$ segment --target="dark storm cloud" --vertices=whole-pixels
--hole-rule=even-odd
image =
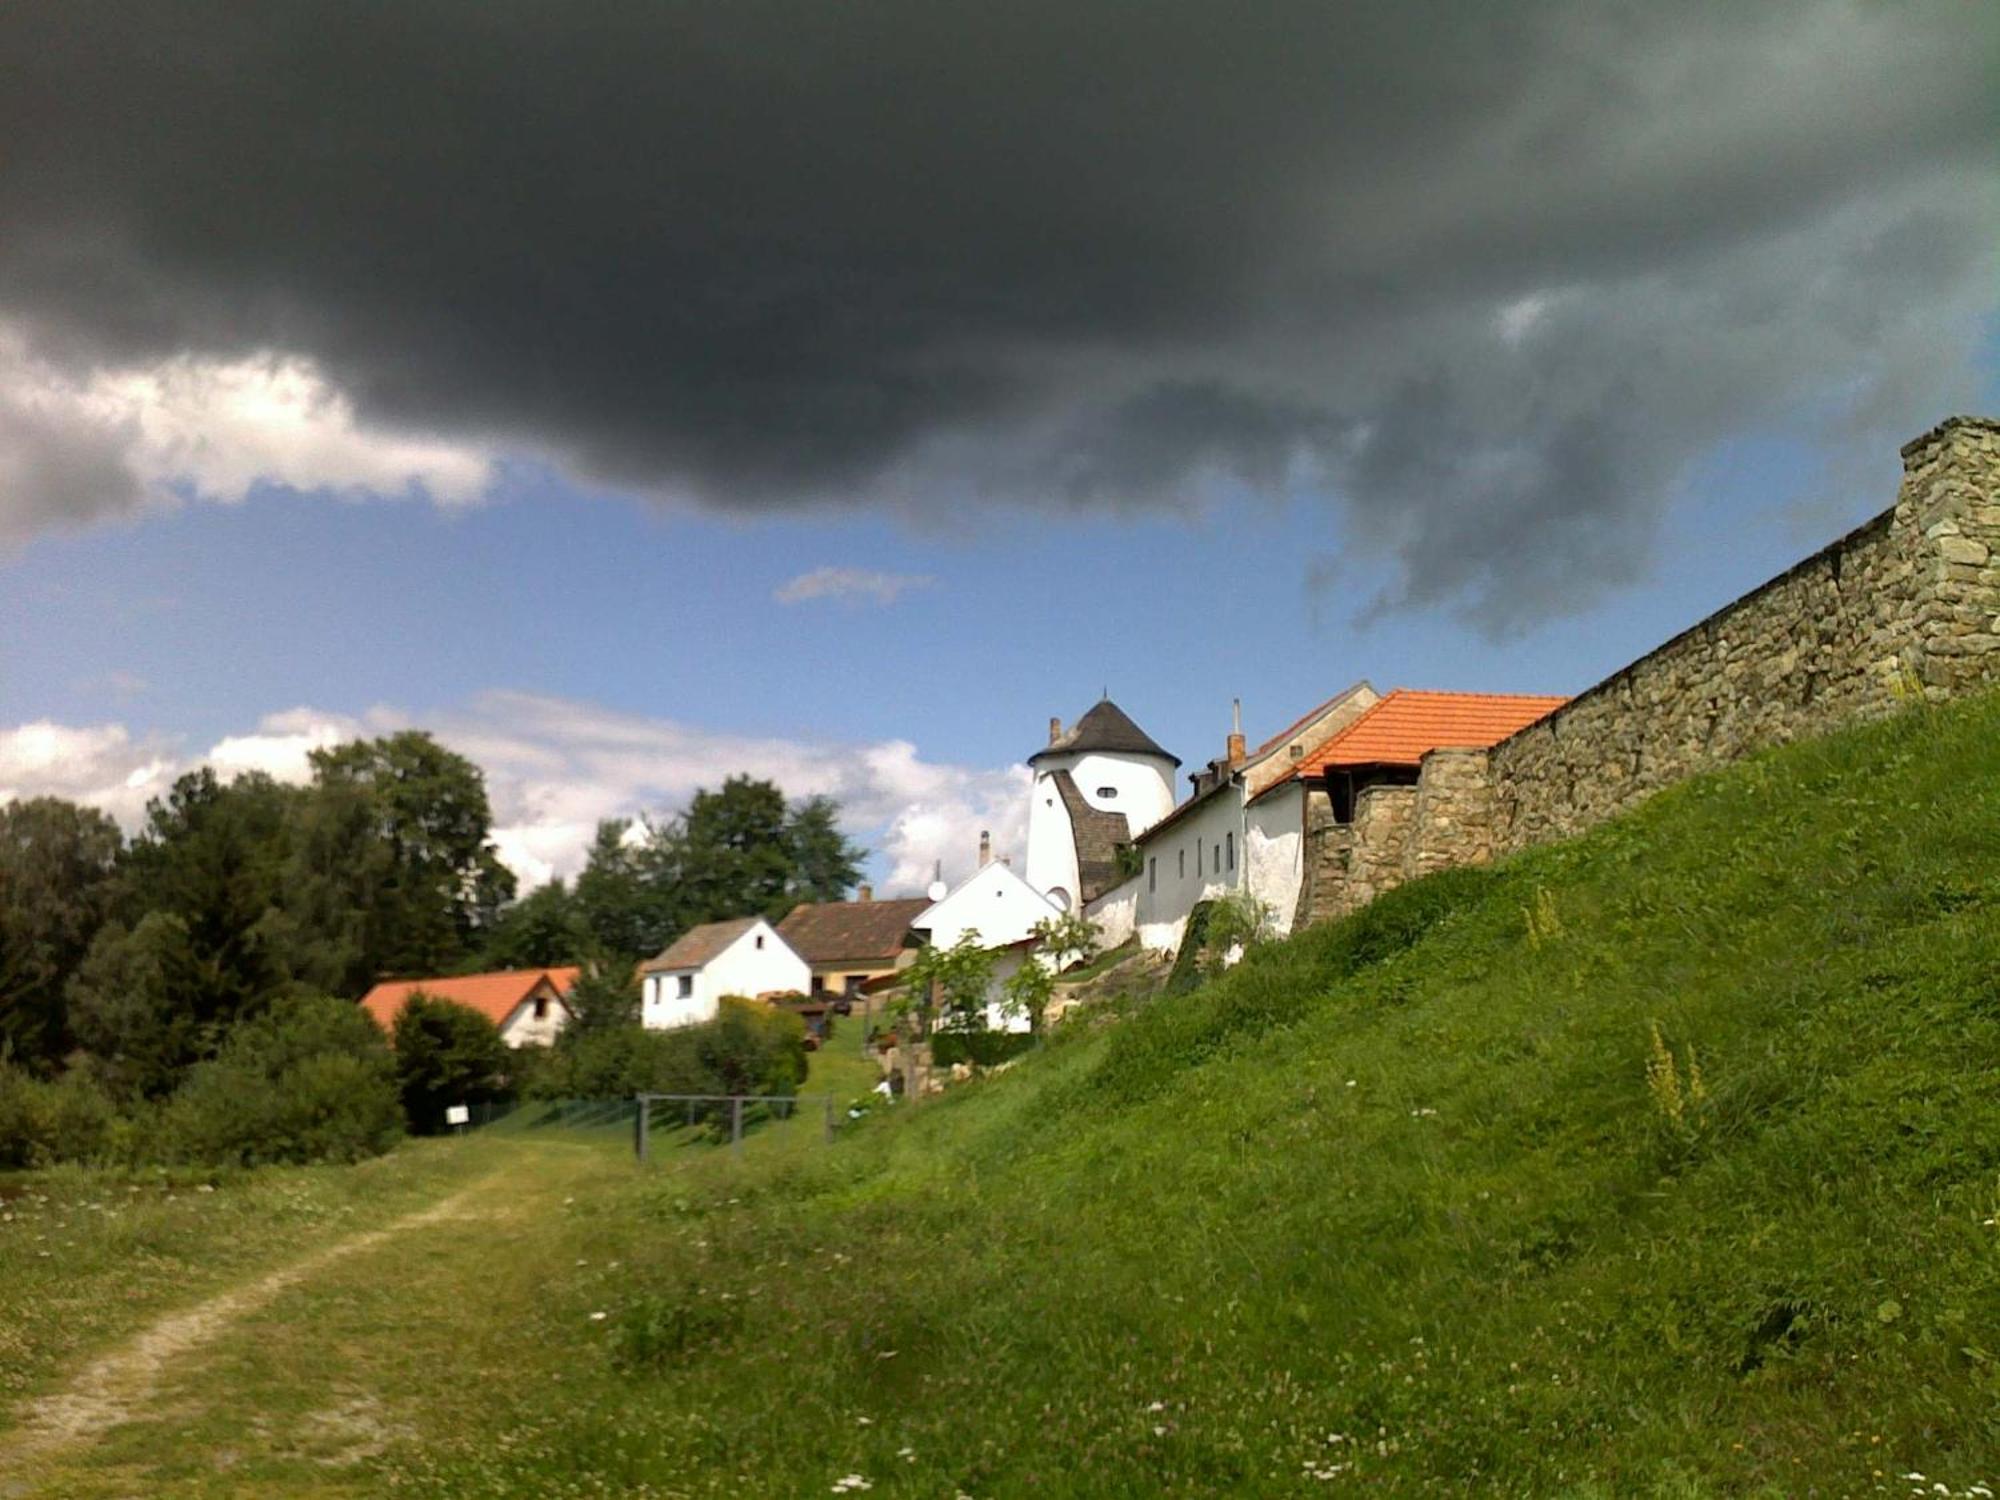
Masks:
[[[737,509],[835,501],[925,506],[946,495],[1065,505],[1187,504],[1227,486],[1325,493],[1347,535],[1399,564],[1381,604],[1452,604],[1499,630],[1575,606],[1641,568],[1652,529],[1688,462],[1734,431],[1833,403],[1853,441],[1888,445],[1968,397],[1966,357],[1991,298],[1994,185],[1988,143],[1993,11],[1979,6],[1076,5],[683,4],[107,7],[64,0],[0,10],[0,316],[62,368],[265,350],[312,356],[374,422],[542,451],[586,476]]]

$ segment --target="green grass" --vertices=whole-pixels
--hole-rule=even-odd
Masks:
[[[474,1219],[340,1264],[276,1300],[185,1370],[151,1413],[69,1460],[48,1494],[819,1495],[856,1473],[879,1495],[1437,1493],[1621,1495],[1896,1495],[2000,1481],[2000,702],[1984,700],[1792,748],[1674,790],[1581,841],[1405,887],[1354,918],[1259,951],[1219,983],[1138,1006],[1122,1024],[1060,1037],[1006,1074],[867,1119],[825,1149],[799,1123],[757,1135],[742,1153],[678,1150],[640,1173],[615,1147],[491,1136],[447,1163],[487,1174]],[[332,1400],[365,1404],[377,1441],[330,1453],[313,1448]],[[1647,1080],[1656,1025],[1682,1091],[1677,1122]],[[443,1153],[416,1151],[376,1169],[411,1193]],[[0,1272],[19,1266],[20,1241],[0,1239]]]

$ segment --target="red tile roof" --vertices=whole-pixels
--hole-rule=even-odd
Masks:
[[[578,967],[532,969],[460,976],[389,981],[377,984],[359,1001],[362,1007],[385,1031],[393,1028],[394,1020],[416,992],[471,1008],[500,1026],[545,978],[565,1000],[580,974]]]
[[[1440,748],[1487,748],[1533,723],[1569,701],[1564,697],[1436,692],[1396,689],[1371,707],[1345,729],[1308,754],[1297,766],[1299,776],[1316,776],[1330,767],[1377,765],[1417,766],[1426,752]]]

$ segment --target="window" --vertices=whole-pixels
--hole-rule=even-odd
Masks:
[[[765,939],[763,935],[759,933],[754,940],[754,945],[756,949],[761,950],[765,948]]]
[[[677,980],[677,993],[679,998],[691,998],[694,990],[694,980],[692,974],[681,974]]]
[[[1116,787],[1102,786],[1097,788],[1096,795],[1103,800],[1116,800],[1118,794]]]
[[[1186,849],[1184,845],[1178,852],[1178,877],[1184,880],[1186,876]]]
[[[810,993],[815,996],[824,995],[826,988],[826,976],[819,974],[812,974],[810,984]]]
[[[533,1016],[536,1021],[547,1019],[549,1002],[547,996],[537,996],[534,1002]]]
[[[1235,868],[1235,859],[1233,831],[1226,833],[1225,844],[1227,859],[1227,868],[1232,872]]]
[[[1157,858],[1148,858],[1148,893],[1157,891]]]
[[[1303,758],[1303,746],[1297,743],[1293,743],[1288,747],[1290,760],[1299,760]]]

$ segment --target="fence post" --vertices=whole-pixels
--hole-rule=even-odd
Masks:
[[[743,1133],[743,1108],[744,1100],[742,1096],[731,1096],[731,1133],[732,1147],[740,1158]]]
[[[635,1147],[637,1158],[643,1165],[648,1159],[648,1143],[650,1103],[649,1098],[643,1094],[638,1097],[638,1108],[635,1117]]]

